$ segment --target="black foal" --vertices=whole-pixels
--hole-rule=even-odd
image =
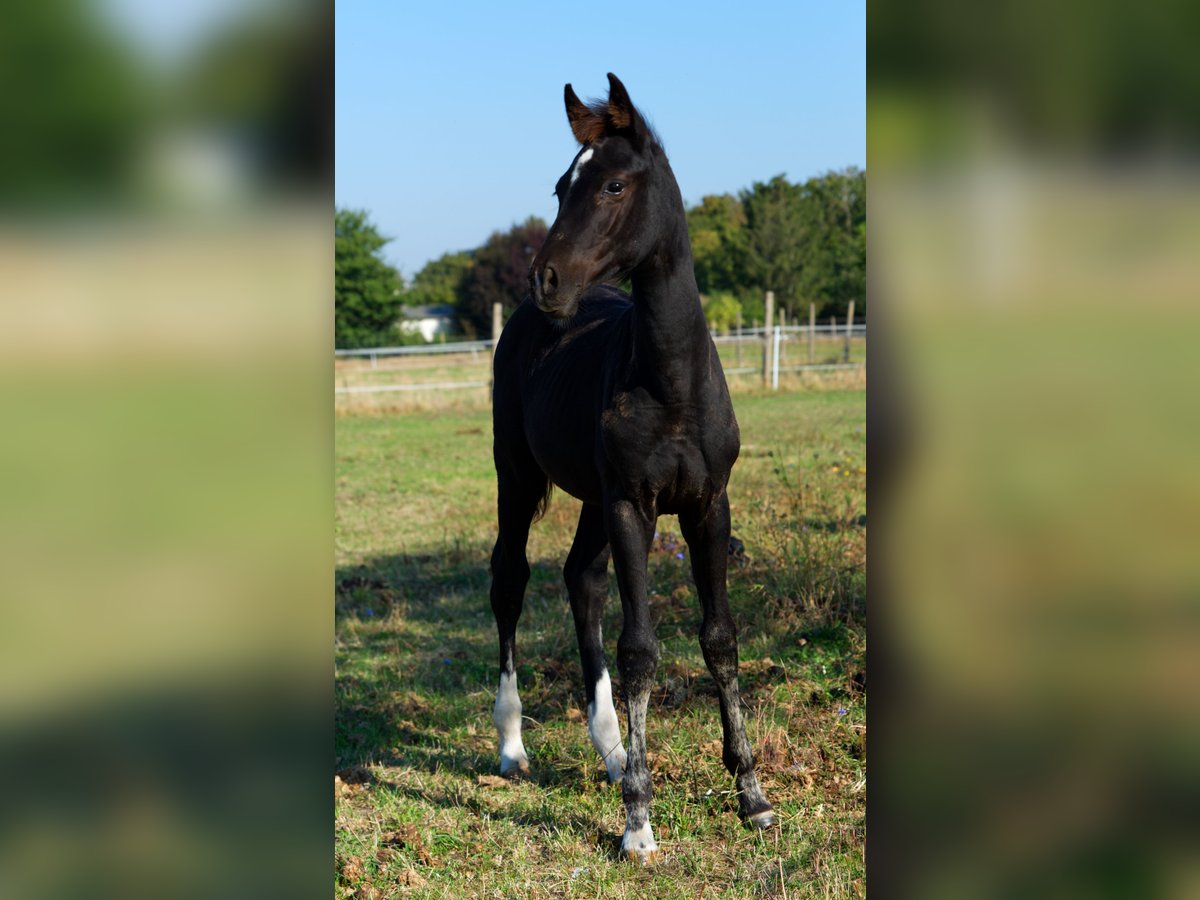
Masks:
[[[739,450],[739,434],[724,375],[701,311],[682,198],[665,153],[617,78],[609,74],[609,100],[585,106],[567,84],[564,95],[570,127],[582,147],[555,187],[560,211],[530,271],[531,292],[504,330],[495,358],[493,406],[499,534],[492,557],[491,601],[500,634],[500,685],[494,711],[502,774],[514,774],[529,766],[521,738],[521,708],[514,672],[514,638],[529,572],[525,549],[530,524],[543,510],[553,483],[583,501],[579,524],[564,570],[585,675],[590,735],[614,782],[621,779],[628,818],[621,848],[631,858],[648,863],[658,852],[648,818],[652,787],[646,759],[645,718],[659,653],[647,600],[647,558],[659,514],[676,514],[688,545],[703,616],[699,637],[705,661],[718,686],[724,737],[723,762],[736,779],[741,817],[762,828],[774,824],[774,814],[759,785],[740,710],[736,629],[728,608],[726,573],[730,526],[727,480]],[[611,555],[624,613],[617,658],[628,716],[628,756],[621,743],[600,632]],[[604,284],[628,277],[631,295]]]

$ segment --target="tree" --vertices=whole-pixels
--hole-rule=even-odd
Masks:
[[[747,280],[745,264],[746,216],[739,200],[731,194],[704,196],[699,204],[687,211],[687,217],[697,283],[701,294],[713,294],[719,292],[736,292],[744,288]]]
[[[747,219],[746,263],[747,274],[761,291],[775,291],[776,308],[795,306],[799,298],[800,275],[805,262],[805,254],[810,239],[811,217],[806,214],[801,187],[791,184],[781,173],[765,183],[754,183],[749,191],[741,191],[741,200]]]
[[[274,185],[299,182],[305,186],[323,183],[333,159],[332,123],[328,111],[333,100],[329,76],[332,64],[326,17],[319,4],[298,3],[284,13],[265,13],[254,4],[228,17],[187,61],[176,101],[186,117],[209,132],[234,138],[239,146],[248,149],[255,164],[255,183]]]
[[[740,198],[746,219],[744,238],[746,280],[758,295],[767,290],[775,291],[777,306],[799,313],[810,301],[817,304],[820,316],[845,314],[849,300],[854,299],[858,310],[865,311],[865,236],[866,206],[865,173],[855,167],[809,179],[801,185],[790,184],[782,174],[742,192]]]
[[[403,303],[408,306],[427,306],[448,305],[458,308],[464,295],[467,279],[474,264],[471,252],[447,253],[435,260],[430,261],[415,275],[409,288],[403,296]]]
[[[703,309],[706,321],[709,327],[725,333],[729,332],[736,326],[738,314],[742,306],[733,294],[726,292],[721,292],[707,297]]]
[[[379,252],[391,239],[381,237],[365,211],[338,209],[335,213],[335,344],[339,349],[382,345],[396,338],[395,324],[400,310],[402,281],[397,271],[382,259]]]
[[[42,0],[6,5],[0,36],[0,82],[6,86],[0,97],[4,165],[0,167],[0,193],[7,209],[44,207],[62,209],[77,205],[128,201],[140,174],[138,164],[154,123],[154,94],[145,68],[107,20],[103,10],[85,0]]]
[[[820,316],[845,316],[849,300],[854,299],[859,313],[865,313],[865,240],[866,206],[865,173],[854,167],[838,172],[831,172],[806,182],[804,186],[806,214],[811,223],[805,253],[805,263],[800,274],[799,289],[802,296],[818,304]]]
[[[533,215],[523,223],[515,225],[507,231],[493,233],[484,244],[474,252],[472,266],[465,280],[465,288],[458,309],[461,323],[468,333],[490,334],[492,319],[492,305],[497,302],[503,305],[507,314],[512,312],[528,291],[528,276],[530,264],[545,240],[548,231],[545,221]]]

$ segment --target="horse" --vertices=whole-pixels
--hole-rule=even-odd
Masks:
[[[647,865],[659,856],[649,818],[652,784],[646,757],[645,721],[660,652],[647,600],[647,562],[659,514],[677,514],[703,612],[698,641],[718,691],[723,734],[723,763],[736,781],[739,817],[760,829],[775,825],[775,815],[758,782],[739,703],[737,631],[729,609],[726,580],[731,517],[726,484],[740,448],[739,431],[721,364],[701,310],[681,193],[659,139],[611,72],[607,100],[584,104],[568,83],[563,90],[568,121],[580,149],[555,186],[558,214],[529,270],[529,291],[502,331],[493,365],[493,416],[498,532],[491,559],[490,599],[499,635],[500,680],[492,716],[499,736],[500,774],[516,778],[529,770],[521,733],[521,707],[514,666],[515,633],[530,572],[525,552],[529,528],[545,511],[554,484],[582,502],[577,530],[563,569],[584,674],[589,734],[612,783],[621,783],[626,816],[621,855]],[[628,752],[622,745],[601,634],[611,556],[624,616],[616,653],[627,714]],[[626,278],[631,289],[628,294],[612,286]]]

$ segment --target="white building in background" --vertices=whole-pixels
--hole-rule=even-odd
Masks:
[[[426,342],[432,342],[439,336],[453,333],[455,326],[454,308],[448,305],[437,305],[433,306],[421,306],[403,307],[402,318],[398,324],[403,334],[413,334],[420,333]]]

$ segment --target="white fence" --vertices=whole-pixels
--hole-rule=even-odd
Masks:
[[[337,394],[364,394],[474,389],[490,387],[490,364],[493,339],[334,351],[335,359],[349,363],[354,360],[370,361],[369,367],[339,368],[339,383],[335,389]],[[804,325],[746,328],[733,333],[712,336],[717,348],[734,348],[722,354],[725,372],[730,376],[761,375],[767,369],[772,387],[778,388],[780,372],[825,371],[862,368],[866,362],[850,360],[852,341],[866,341],[866,323],[855,323],[848,327],[844,324]],[[435,359],[439,357],[447,361],[445,367],[458,374],[430,381],[406,380],[400,383],[378,383],[349,384],[351,377],[394,374],[407,378],[422,368],[431,368],[437,365],[421,366],[421,358]],[[826,359],[822,362],[816,362],[815,349],[818,339]],[[481,368],[481,377],[462,377],[462,371]],[[380,367],[380,360],[393,360],[402,364]],[[831,346],[835,348],[835,362],[828,359]],[[805,361],[795,361],[798,355]]]
[[[432,343],[420,345],[412,345],[363,349],[347,349],[335,350],[335,358],[347,358],[362,357],[371,359],[373,368],[377,366],[378,358],[384,357],[450,354],[471,352],[477,359],[479,351],[492,349],[493,339],[447,343]]]

